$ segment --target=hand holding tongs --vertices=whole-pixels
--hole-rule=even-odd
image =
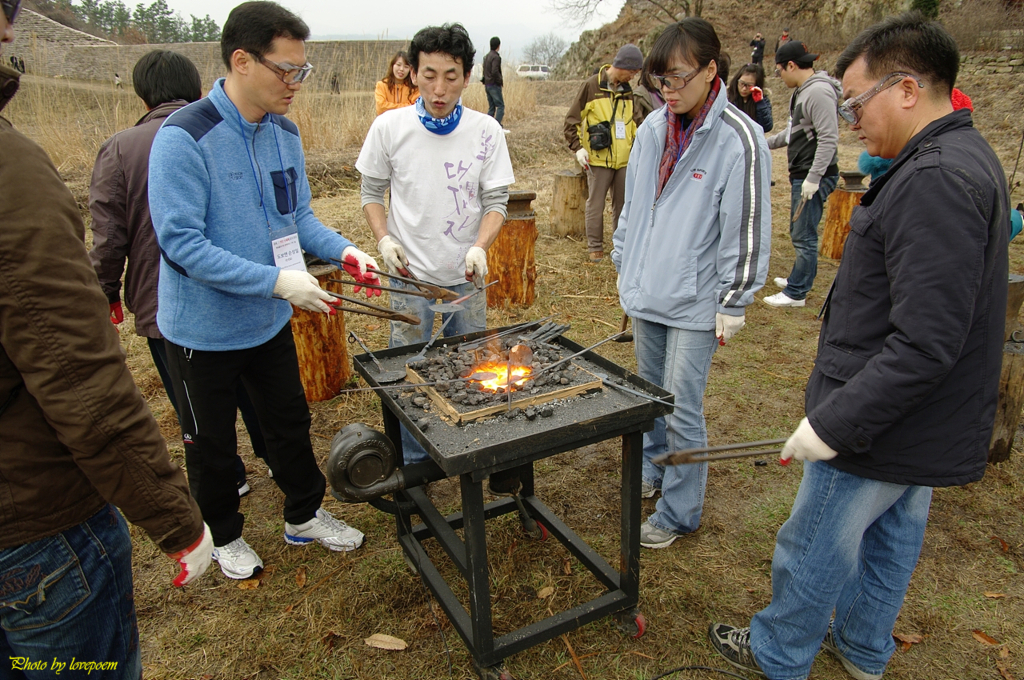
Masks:
[[[726,453],[710,455],[697,455],[720,451],[730,451],[767,446],[776,446],[785,444],[786,439],[777,439],[689,449],[668,453],[656,457],[651,461],[656,465],[674,465],[691,464],[714,461],[779,454],[783,449],[776,448],[734,453]],[[780,465],[788,465],[791,459],[780,459]]]
[[[395,288],[340,279],[328,279],[328,281],[346,285],[349,285],[389,292],[393,294],[400,294],[421,297],[432,301],[438,297],[430,292],[417,289],[399,289]]]
[[[424,292],[430,294],[432,298],[428,297],[427,299],[432,299],[453,300],[458,298],[458,294],[438,286],[420,281],[410,270],[410,277],[405,277],[395,274],[388,273],[379,269],[368,268],[368,271],[373,271],[379,275],[411,285]],[[332,261],[340,263],[342,262],[335,258],[330,258]],[[366,287],[375,288],[372,285],[360,284]],[[392,290],[388,288],[380,288],[383,290]]]

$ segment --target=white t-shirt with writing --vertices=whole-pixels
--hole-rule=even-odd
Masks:
[[[495,119],[465,107],[457,129],[447,135],[438,135],[427,130],[420,121],[414,106],[384,112],[374,120],[355,165],[360,174],[390,181],[391,200],[387,223],[388,233],[402,244],[413,272],[423,280],[448,287],[465,282],[465,254],[477,239],[481,218],[480,192],[512,184],[515,180],[502,127]]]

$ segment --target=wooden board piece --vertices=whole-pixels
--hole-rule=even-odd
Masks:
[[[508,410],[507,402],[463,413],[458,411],[450,401],[435,390],[432,385],[422,386],[415,384],[428,382],[413,369],[407,365],[407,379],[416,389],[424,394],[448,417],[456,424],[462,424],[482,419]],[[592,376],[594,380],[578,385],[572,385],[541,394],[516,397],[513,392],[512,407],[524,409],[528,407],[543,404],[556,399],[565,399],[602,388],[602,380],[577,365],[578,369]]]
[[[1024,402],[1024,348],[1020,343],[1008,342],[1004,346],[998,401],[988,459],[991,464],[1009,460],[1015,435],[1019,425],[1022,406]]]

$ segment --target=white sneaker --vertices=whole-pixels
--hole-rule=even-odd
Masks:
[[[284,540],[291,545],[304,545],[315,542],[334,551],[351,551],[361,546],[365,534],[337,519],[321,508],[317,510],[314,518],[302,525],[295,525],[285,522]]]
[[[264,565],[261,559],[257,554],[246,542],[243,538],[239,537],[227,545],[213,548],[212,559],[218,562],[224,575],[232,579],[249,579],[258,571],[262,570]]]
[[[776,286],[781,289],[785,289],[788,285],[788,278],[780,277],[776,277],[772,280]]]
[[[806,302],[804,299],[796,300],[789,297],[782,292],[763,298],[763,302],[774,307],[804,307]]]

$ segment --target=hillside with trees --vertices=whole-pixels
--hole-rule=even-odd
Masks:
[[[166,0],[154,0],[148,5],[140,3],[132,10],[120,0],[28,0],[25,6],[53,20],[76,29],[124,44],[177,43],[219,41],[221,29],[209,15],[201,18],[190,14],[187,20],[177,12],[170,9]]]

